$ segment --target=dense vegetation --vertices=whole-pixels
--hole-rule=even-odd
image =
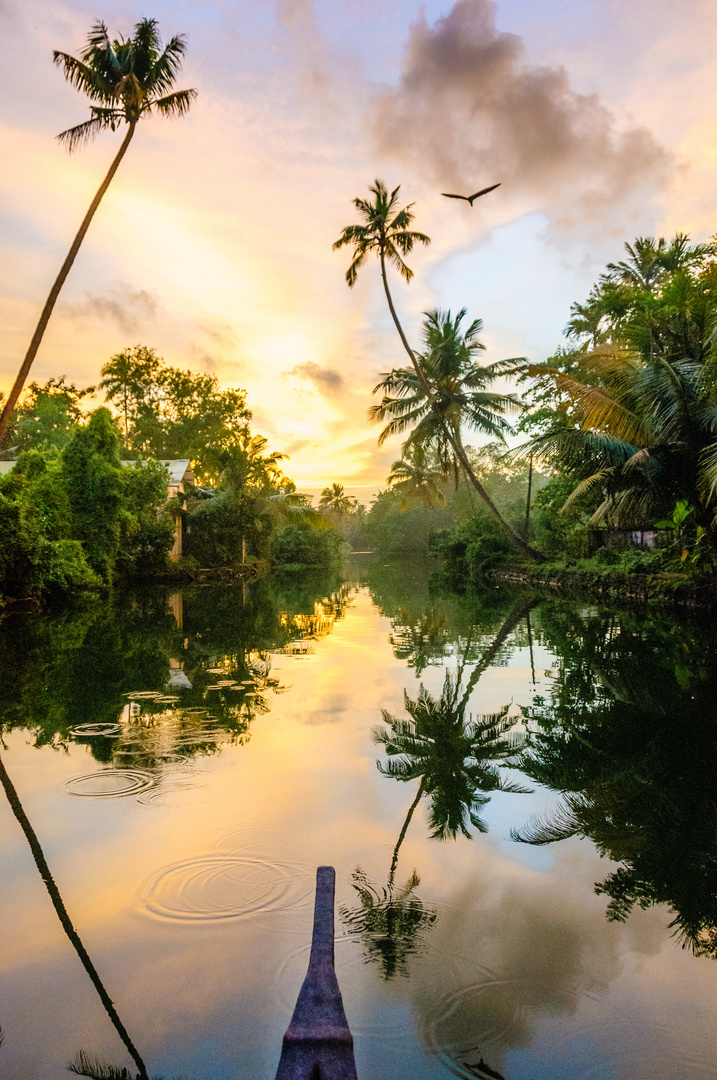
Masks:
[[[533,496],[528,535],[554,565],[596,571],[621,565],[632,572],[667,571],[712,577],[717,544],[717,355],[715,329],[717,306],[717,247],[713,244],[692,244],[680,234],[670,244],[645,237],[626,247],[628,259],[607,266],[585,304],[574,303],[566,332],[568,344],[543,364],[526,365],[522,374],[524,411],[516,427],[531,439],[508,456],[540,465],[550,478]],[[471,578],[511,556],[501,536],[485,522],[476,520],[456,527],[434,541],[434,549],[444,555],[458,573]],[[654,549],[618,554],[615,549],[631,547],[633,533],[647,531]]]
[[[215,377],[171,368],[151,349],[138,346],[114,357],[101,371],[108,400],[121,408],[114,418],[106,407],[87,412],[83,406],[95,388],[79,388],[62,378],[30,386],[12,418],[10,458],[0,479],[0,596],[24,597],[106,587],[119,578],[146,577],[169,572],[168,556],[180,527],[184,534],[184,559],[172,572],[191,571],[193,567],[232,567],[249,562],[289,564],[295,568],[338,565],[343,543],[328,511],[319,514],[280,469],[282,454],[270,452],[265,438],[251,433],[245,394],[241,390],[221,389]],[[175,458],[192,461],[194,481],[172,500],[168,501],[168,472],[163,462]]]

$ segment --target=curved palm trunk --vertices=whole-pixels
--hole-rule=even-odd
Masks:
[[[435,405],[435,399],[429,383],[408,342],[395,310],[388,284],[383,252],[379,251],[382,278],[385,292],[392,317],[402,343],[412,363],[420,384],[450,443],[467,477],[478,494],[484,501],[514,544],[533,559],[543,562],[544,556],[530,545],[503,517],[474,472],[458,434],[453,432],[443,420]]]
[[[139,1070],[138,1080],[149,1080],[145,1064],[124,1026],[104,985],[73,925],[47,863],[37,836],[26,814],[0,755],[0,780],[13,812],[21,827],[30,847],[35,863],[50,896],[51,901],[62,926],[95,988],[109,1017],[119,1036]]]
[[[389,872],[388,885],[389,889],[393,888],[394,878],[401,846],[404,840],[414,812],[418,805],[425,791],[425,778],[422,780],[415,798],[409,809],[394,849],[392,860]]]
[[[72,266],[94,215],[117,170],[133,136],[136,124],[130,123],[127,133],[117,153],[84,218],[47,298],[29,347],[7,401],[0,415],[0,448],[4,441],[9,423],[29,372],[40,345],[59,294]]]
[[[458,707],[461,716],[467,705],[473,690],[479,679],[495,658],[501,647],[509,635],[518,625],[534,605],[534,601],[519,603],[507,616],[489,647],[481,657],[471,674]]]

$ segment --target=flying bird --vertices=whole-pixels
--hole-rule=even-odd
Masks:
[[[469,196],[446,193],[441,193],[443,196],[456,199],[462,199],[469,202],[472,208],[474,200],[483,195],[493,190],[502,184],[498,183],[480,190]]]

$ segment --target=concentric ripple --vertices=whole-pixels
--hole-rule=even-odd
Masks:
[[[305,891],[298,886],[294,867],[239,855],[206,854],[165,868],[146,883],[142,891],[141,902],[146,914],[171,921],[208,922],[244,918],[270,911],[284,911],[301,906],[306,902]]]
[[[103,736],[110,737],[119,735],[121,731],[121,726],[117,723],[87,723],[78,725],[69,730],[72,735],[84,737],[93,736]]]
[[[138,794],[152,785],[154,781],[151,774],[142,770],[134,769],[107,769],[72,778],[65,783],[65,789],[69,795],[95,798],[102,797],[117,797]]]

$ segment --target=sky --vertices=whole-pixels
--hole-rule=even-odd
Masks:
[[[432,237],[431,245],[412,254],[413,282],[392,281],[395,300],[412,343],[420,345],[422,312],[450,308],[482,319],[485,363],[516,354],[542,360],[557,348],[573,301],[582,301],[606,262],[620,258],[625,240],[682,231],[701,241],[717,231],[711,210],[717,185],[717,7],[709,0],[547,0],[427,0],[252,0],[155,0],[151,10],[128,1],[0,0],[0,318],[0,389],[9,390],[58,267],[122,137],[109,131],[69,157],[54,136],[89,117],[87,103],[52,63],[52,49],[78,54],[95,19],[104,19],[112,36],[130,34],[139,17],[155,17],[164,39],[185,33],[188,47],[176,88],[197,88],[197,99],[186,118],[143,120],[82,245],[34,364],[32,379],[64,376],[82,386],[98,383],[102,365],[128,345],[151,345],[172,365],[216,374],[222,385],[246,388],[253,428],[289,457],[284,470],[306,491],[337,481],[366,499],[383,485],[401,442],[378,447],[366,414],[381,373],[405,362],[382,292],[377,263],[367,263],[351,291],[343,278],[351,255],[330,250],[344,226],[357,220],[353,202],[378,177],[414,207],[414,227]],[[442,198],[441,191],[468,193],[498,181],[501,186],[474,205]]]

